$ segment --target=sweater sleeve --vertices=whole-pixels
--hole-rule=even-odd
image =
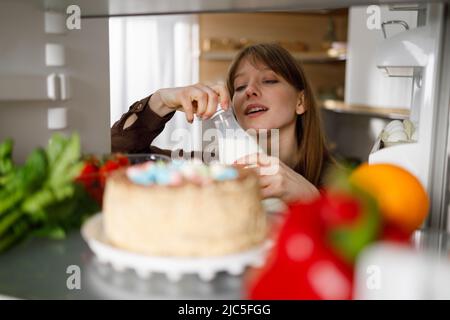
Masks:
[[[148,103],[151,96],[149,96],[132,104],[127,112],[123,114],[119,120],[115,122],[111,129],[111,148],[112,152],[132,153],[145,153],[152,152],[152,147],[156,153],[170,153],[170,150],[162,150],[151,146],[152,141],[162,132],[166,124],[173,116],[175,111],[170,113],[163,117],[161,117],[150,108]],[[125,121],[133,114],[135,114],[137,118],[131,125],[124,129]]]
[[[183,150],[173,150],[162,149],[151,145],[153,141],[164,129],[165,125],[174,115],[175,111],[170,113],[163,117],[155,113],[149,106],[149,100],[151,96],[138,101],[131,105],[128,112],[124,113],[118,121],[114,123],[111,129],[111,148],[112,152],[118,152],[131,154],[136,153],[151,153],[162,154],[171,157],[189,159],[195,158],[200,159],[206,162],[210,162],[214,160],[218,160],[218,154],[199,151],[184,152]],[[137,118],[130,126],[124,128],[125,123],[132,114],[135,114]]]

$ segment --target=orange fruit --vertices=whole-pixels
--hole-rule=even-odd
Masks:
[[[366,163],[355,169],[350,176],[350,181],[374,197],[377,201],[382,215],[386,222],[392,223],[400,227],[406,231],[411,232],[421,226],[428,213],[429,207],[429,199],[425,189],[417,178],[408,171],[398,166],[390,164],[374,164],[370,165]]]

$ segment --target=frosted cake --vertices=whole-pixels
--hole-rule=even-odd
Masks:
[[[104,230],[107,237],[112,244],[120,248],[143,254],[162,256],[213,256],[240,252],[261,243],[265,239],[267,226],[266,215],[261,204],[260,186],[257,175],[253,171],[239,167],[216,164],[207,165],[191,161],[180,161],[167,163],[148,162],[116,171],[107,179],[103,205]]]

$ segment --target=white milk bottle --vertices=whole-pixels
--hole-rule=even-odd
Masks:
[[[247,155],[255,153],[263,153],[263,149],[258,145],[256,137],[256,130],[254,136],[249,134],[240,127],[232,112],[231,108],[226,111],[222,109],[219,104],[217,112],[211,117],[217,130],[219,149],[219,161],[224,164],[231,164],[235,161]]]
[[[264,149],[257,143],[256,132],[254,136],[249,134],[240,127],[231,109],[224,111],[219,104],[217,111],[211,118],[214,122],[215,126],[218,131],[219,157],[220,163],[227,164],[231,164],[240,158],[253,153],[265,153]],[[281,200],[277,198],[267,198],[262,201],[265,210],[269,213],[275,213],[284,212],[287,208],[286,204]]]

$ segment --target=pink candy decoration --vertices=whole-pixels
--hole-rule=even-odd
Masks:
[[[171,175],[171,179],[170,184],[172,186],[180,186],[183,182],[183,177],[178,173],[174,173]]]

